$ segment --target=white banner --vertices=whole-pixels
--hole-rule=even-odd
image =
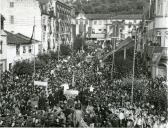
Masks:
[[[47,87],[48,86],[48,82],[36,81],[34,81],[34,85]]]
[[[67,95],[78,95],[79,93],[79,91],[77,90],[66,90],[64,94]]]
[[[67,90],[64,92],[64,96],[65,95],[67,99],[74,98],[79,94],[79,91],[75,90]]]

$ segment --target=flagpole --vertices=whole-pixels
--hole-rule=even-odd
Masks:
[[[58,19],[58,27],[59,25],[58,29],[59,27],[58,32],[58,37],[59,35],[58,39],[59,37],[58,42],[58,60],[59,62],[60,54],[59,56],[60,52],[60,46],[61,36],[60,29],[61,31],[60,26],[60,19]]]
[[[152,1],[150,0],[149,11],[149,19],[151,16],[150,14],[151,10],[151,5]]]
[[[74,73],[73,71],[72,82],[72,87],[74,87]]]
[[[134,90],[134,81],[135,77],[134,79],[135,75],[135,61],[136,47],[137,41],[136,40],[137,36],[136,38],[136,31],[135,33],[135,41],[134,48],[133,59],[133,63],[132,76],[132,82],[131,95],[131,103],[133,104]]]
[[[35,67],[35,41],[34,42],[34,77],[36,72]],[[34,28],[33,35],[33,39],[35,40],[35,16],[34,18],[34,25],[33,30]]]

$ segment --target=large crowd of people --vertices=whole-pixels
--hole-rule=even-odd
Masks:
[[[7,71],[2,74],[2,78],[0,86],[0,126],[3,127],[115,127],[150,128],[167,128],[168,124],[166,112],[160,113],[156,113],[155,106],[148,103],[141,102],[132,104],[131,102],[131,94],[127,90],[116,88],[123,82],[120,80],[111,80],[109,70],[109,65],[104,65],[97,59],[93,57],[96,53],[90,53],[89,58],[85,60],[86,57],[88,57],[88,53],[80,53],[73,56],[67,57],[58,61],[50,60],[46,66],[41,69],[36,70],[34,75],[30,76],[26,74],[21,75],[17,75]],[[64,95],[64,90],[61,84],[68,83],[70,89],[78,90],[79,94],[75,98],[71,98]],[[47,93],[45,87],[34,85],[34,81],[48,81]]]

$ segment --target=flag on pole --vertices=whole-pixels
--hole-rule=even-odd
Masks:
[[[33,27],[32,35],[30,39],[31,44],[34,36],[35,28],[35,24]]]

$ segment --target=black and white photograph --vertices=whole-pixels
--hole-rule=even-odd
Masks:
[[[168,128],[168,0],[0,0],[0,127],[49,127],[82,128],[161,128]]]

